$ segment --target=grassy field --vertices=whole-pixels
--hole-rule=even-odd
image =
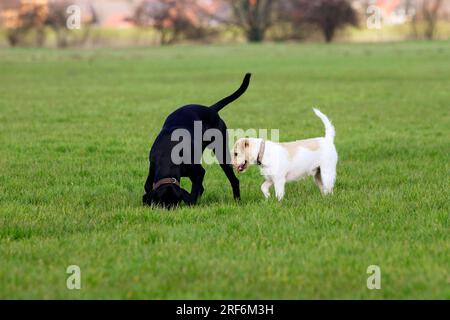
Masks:
[[[450,133],[450,42],[415,42],[399,44],[279,45],[194,46],[120,50],[0,50],[0,298],[293,298],[369,298],[450,298],[449,167]],[[196,208],[183,207],[173,211],[153,210],[140,206],[146,176],[148,151],[166,116],[178,106],[188,103],[210,104],[237,88],[246,70],[255,75],[246,94],[220,113],[230,128],[279,128],[281,141],[324,135],[324,127],[310,109],[315,105],[331,118],[337,130],[336,143],[340,157],[335,195],[323,198],[311,179],[288,185],[284,202],[265,201],[259,189],[262,179],[256,166],[240,177],[242,201],[235,204],[228,182],[218,166],[207,166],[204,196]],[[66,289],[66,268],[70,265],[79,265],[82,273],[82,290]],[[368,265],[378,265],[381,269],[381,290],[367,290]]]

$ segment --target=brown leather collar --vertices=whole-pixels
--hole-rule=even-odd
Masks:
[[[174,184],[178,186],[179,188],[180,184],[176,178],[164,178],[157,181],[158,182],[153,183],[153,190],[155,190],[161,186],[167,184]]]
[[[257,164],[260,165],[262,164],[262,159],[264,155],[265,149],[265,140],[262,140],[261,145],[260,143],[260,147],[257,158]]]

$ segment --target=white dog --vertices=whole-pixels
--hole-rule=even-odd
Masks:
[[[284,143],[277,143],[257,138],[242,138],[237,141],[234,146],[234,152],[232,162],[238,172],[243,172],[247,169],[249,165],[258,164],[261,170],[261,174],[265,177],[265,181],[261,186],[261,190],[266,198],[270,197],[270,186],[274,186],[277,199],[281,201],[284,195],[285,183],[291,181],[295,181],[307,176],[314,176],[317,185],[323,194],[328,194],[333,192],[336,174],[336,166],[338,158],[337,152],[334,144],[335,130],[329,119],[317,109],[313,109],[316,115],[321,119],[325,126],[325,137],[314,138]]]

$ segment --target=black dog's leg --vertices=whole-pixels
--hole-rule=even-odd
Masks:
[[[190,193],[183,189],[181,189],[183,201],[188,205],[190,205],[190,206],[195,204],[195,202],[194,202],[192,197]]]
[[[149,204],[149,198],[153,188],[153,186],[155,171],[153,167],[153,166],[150,165],[149,172],[149,174],[146,180],[144,187],[145,193],[143,196],[143,204]]]
[[[220,166],[226,175],[232,187],[234,199],[236,200],[240,200],[240,192],[239,181],[235,175],[232,166],[229,164],[221,164]]]
[[[228,148],[227,147],[227,141],[224,145],[223,155],[225,155],[225,159],[220,159],[221,155],[217,155],[218,160],[222,169],[227,177],[232,187],[233,192],[233,196],[235,200],[240,200],[240,192],[239,181],[235,175],[233,169],[233,167],[229,163],[229,159],[231,159]]]
[[[152,191],[153,187],[154,178],[155,172],[152,165],[149,169],[149,174],[145,183],[144,190],[145,188],[146,193],[150,193]]]
[[[203,182],[205,174],[205,170],[202,166],[198,164],[199,165],[194,165],[193,171],[191,173],[189,177],[190,177],[192,184],[191,194],[192,200],[194,204],[198,201],[198,197],[202,195],[204,191]]]
[[[233,192],[233,196],[235,200],[240,200],[240,190],[239,181],[235,175],[232,167],[230,163],[231,159],[230,153],[228,149],[228,138],[226,124],[222,121],[220,125],[220,129],[222,133],[223,139],[224,141],[222,150],[214,150],[219,163],[221,167],[228,179],[232,187]]]

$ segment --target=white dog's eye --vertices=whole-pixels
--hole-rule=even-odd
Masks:
[[[235,152],[234,155],[236,158],[238,154]]]

